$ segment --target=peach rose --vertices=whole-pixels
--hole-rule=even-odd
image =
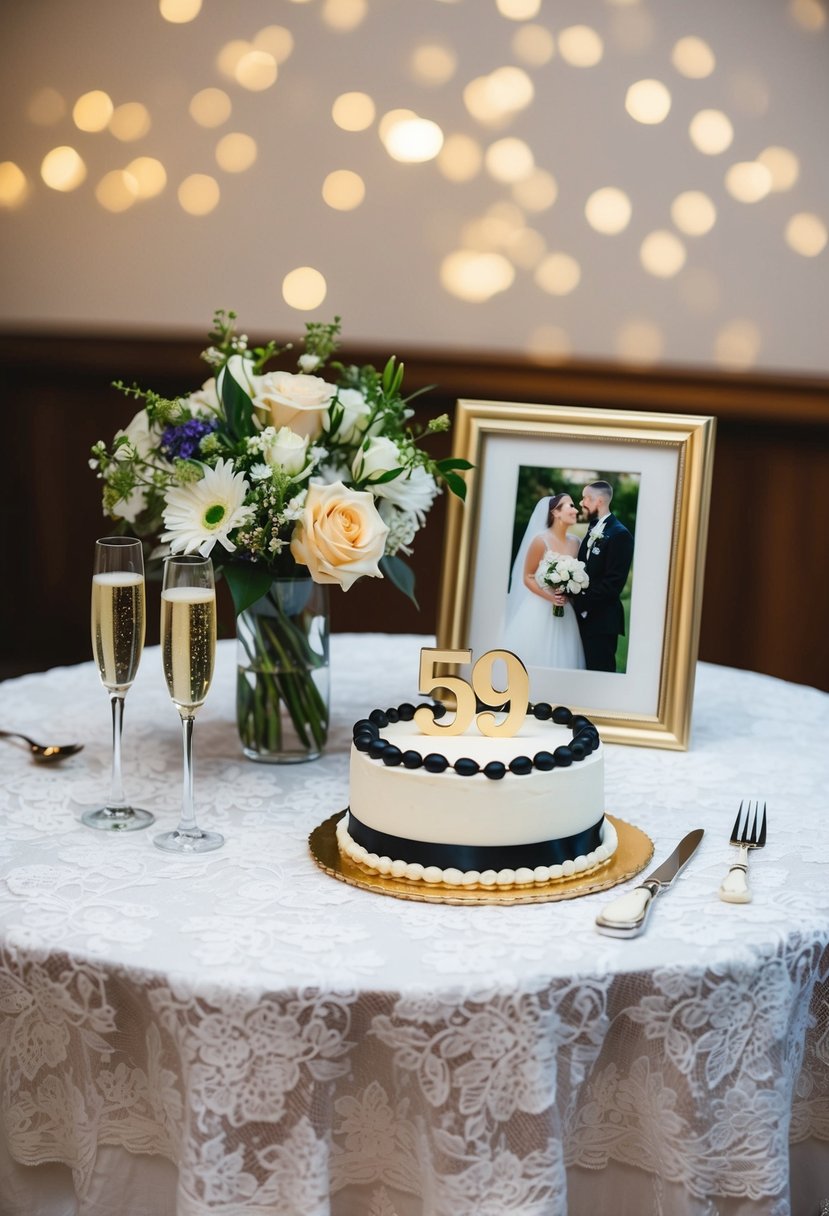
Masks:
[[[313,580],[320,583],[339,584],[346,591],[361,576],[382,577],[377,563],[384,553],[388,528],[379,515],[371,492],[350,490],[339,481],[329,485],[313,484],[309,486],[303,510],[295,528],[290,547],[292,555],[297,562],[308,567]]]
[[[336,392],[336,387],[317,376],[301,373],[274,371],[255,378],[253,404],[256,409],[270,411],[271,423],[277,431],[285,425],[300,437],[314,439],[322,431],[322,421]]]

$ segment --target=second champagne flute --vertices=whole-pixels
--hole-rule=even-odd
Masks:
[[[216,604],[212,560],[191,556],[172,556],[165,560],[161,608],[161,642],[164,673],[169,693],[181,717],[183,744],[183,792],[180,822],[176,829],[154,837],[154,844],[162,850],[178,853],[199,853],[219,848],[225,841],[219,833],[203,831],[196,823],[193,801],[192,738],[195,715],[205,700],[213,675],[216,644]]]

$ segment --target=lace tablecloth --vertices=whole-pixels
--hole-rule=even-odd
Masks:
[[[686,753],[609,746],[606,757],[607,808],[650,833],[659,859],[694,825],[707,829],[700,851],[670,893],[659,901],[644,937],[624,942],[598,936],[592,923],[607,894],[558,903],[504,908],[439,906],[387,899],[339,883],[316,869],[306,846],[310,829],[347,803],[349,726],[368,709],[413,698],[421,638],[338,634],[333,640],[333,733],[326,758],[304,766],[269,767],[243,760],[234,729],[234,646],[221,643],[216,681],[194,731],[199,822],[227,835],[220,852],[179,860],[153,848],[150,831],[110,835],[81,827],[78,813],[108,789],[108,705],[91,663],[0,684],[0,722],[49,741],[84,740],[86,750],[59,767],[42,767],[5,742],[0,773],[0,1101],[7,1173],[51,1160],[71,1169],[80,1213],[102,1155],[114,1147],[175,1162],[169,1211],[185,1216],[560,1216],[569,1211],[815,1214],[829,1189],[829,806],[829,696],[749,673],[700,665],[691,749]],[[162,680],[158,650],[149,650],[126,706],[124,748],[126,790],[135,803],[155,809],[161,829],[176,824],[180,789],[180,733]],[[716,891],[730,859],[726,838],[743,797],[768,800],[768,847],[752,858],[753,904],[720,903]],[[640,1197],[625,1208],[619,1177]]]

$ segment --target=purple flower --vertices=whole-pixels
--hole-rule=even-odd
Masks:
[[[176,426],[168,426],[164,431],[161,438],[161,451],[171,459],[189,459],[198,454],[200,443],[203,437],[217,429],[217,423],[203,421],[195,418]]]

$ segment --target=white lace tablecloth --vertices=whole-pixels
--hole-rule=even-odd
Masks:
[[[749,673],[699,666],[692,745],[687,753],[609,746],[606,756],[607,808],[651,834],[659,860],[691,826],[707,829],[700,851],[669,894],[660,899],[643,938],[622,942],[597,935],[592,921],[608,895],[512,908],[436,906],[385,898],[342,885],[316,869],[306,846],[310,829],[347,804],[349,727],[368,709],[413,699],[421,638],[337,634],[333,640],[333,732],[325,759],[301,766],[257,766],[242,758],[234,727],[234,645],[220,644],[217,677],[195,731],[197,815],[227,836],[222,851],[180,860],[154,849],[151,830],[123,835],[86,830],[77,817],[109,787],[109,709],[91,663],[0,684],[0,722],[48,741],[84,740],[86,750],[59,767],[41,767],[4,740],[0,772],[0,1099],[7,1192],[3,1216],[44,1210],[22,1199],[21,1167],[60,1161],[75,1190],[77,1212],[108,1210],[84,1201],[112,1148],[168,1160],[170,1196],[147,1211],[194,1216],[560,1216],[570,1212],[816,1214],[829,1189],[829,696]],[[180,793],[180,730],[161,677],[159,650],[149,650],[125,708],[124,763],[128,796],[155,811],[161,829],[175,825]],[[730,859],[727,840],[741,797],[765,798],[769,807],[768,847],[752,857],[753,904],[720,903],[716,891]]]

